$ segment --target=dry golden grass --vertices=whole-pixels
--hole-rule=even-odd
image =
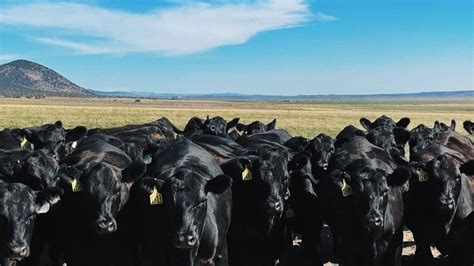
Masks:
[[[359,126],[359,117],[374,119],[384,114],[396,119],[407,116],[412,119],[411,127],[421,123],[431,126],[436,119],[449,124],[451,119],[455,119],[458,123],[458,131],[464,133],[461,122],[468,119],[474,120],[474,98],[442,100],[409,100],[345,102],[245,102],[162,100],[143,100],[139,103],[135,103],[134,99],[79,99],[61,98],[39,99],[12,99],[0,98],[0,111],[1,115],[0,128],[17,127],[27,127],[62,120],[65,127],[72,127],[78,125],[84,125],[88,127],[109,127],[129,124],[150,122],[164,116],[169,118],[177,126],[182,129],[190,117],[195,116],[205,117],[219,115],[227,119],[240,116],[242,122],[247,123],[256,120],[268,122],[277,117],[277,127],[287,129],[291,134],[311,137],[321,132],[334,136],[344,127],[349,124]]]

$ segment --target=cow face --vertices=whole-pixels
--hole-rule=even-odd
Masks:
[[[262,133],[275,129],[276,122],[276,118],[269,123],[265,125],[265,124],[259,121],[255,121],[247,125],[242,124],[238,124],[236,128],[240,131],[243,131],[245,135],[250,135],[258,133]]]
[[[352,196],[356,206],[356,213],[360,227],[369,232],[374,232],[380,230],[384,225],[384,220],[385,212],[389,203],[389,193],[391,188],[403,186],[409,178],[411,173],[409,169],[404,167],[397,168],[391,174],[387,174],[381,171],[367,167],[367,162],[361,161],[355,163],[350,171],[350,177],[347,175],[342,175],[336,176],[336,181],[342,196]]]
[[[474,123],[470,121],[464,121],[463,126],[466,131],[470,134],[472,135],[474,131]]]
[[[40,192],[35,192],[24,185],[15,183],[0,183],[0,259],[21,260],[28,256],[30,252],[29,247],[32,235],[35,220],[38,214],[47,213],[51,205],[59,201],[59,198],[62,194],[62,190],[55,188],[44,190]]]
[[[435,142],[435,135],[434,131],[430,128],[425,126],[426,125],[420,125],[415,128],[411,130],[410,135],[409,144],[410,150],[410,154],[414,154],[417,152],[426,148],[430,145]]]
[[[65,141],[66,134],[61,121],[57,121],[56,123],[52,124],[48,124],[37,127],[26,128],[22,130],[24,135],[28,140],[28,141],[34,145],[35,149],[38,149],[46,147],[51,144],[56,144]]]
[[[85,214],[89,228],[99,234],[109,234],[115,232],[117,228],[116,216],[128,200],[131,187],[135,181],[145,173],[146,169],[146,165],[140,161],[136,161],[123,170],[120,169],[107,163],[100,163],[91,168],[81,172],[74,167],[70,167],[66,170],[67,174],[62,176],[71,193],[79,193],[80,207],[81,211]]]
[[[397,152],[403,156],[405,152],[404,148],[410,137],[410,133],[404,128],[398,127],[393,128],[389,126],[381,126],[368,130],[366,137],[368,141],[377,146],[391,153],[393,149],[399,150]]]
[[[327,170],[331,156],[335,153],[335,140],[330,137],[324,134],[320,134],[310,141],[310,142],[306,149],[311,155],[311,162],[312,166],[323,170]]]
[[[229,129],[233,127],[237,124],[238,120],[237,118],[237,121],[231,120],[232,124],[228,125],[228,123],[221,117],[217,116],[212,118],[207,117],[206,121],[203,124],[201,128],[204,134],[205,134],[213,135],[223,137],[227,137],[228,128]]]
[[[41,190],[47,188],[54,187],[59,180],[59,165],[57,160],[53,158],[51,154],[46,150],[42,149],[33,151],[30,156],[27,157],[23,164],[19,177],[20,178],[19,182],[23,183],[35,190]]]
[[[291,185],[290,183],[291,196],[295,198],[305,195],[311,195],[312,198],[317,198],[317,195],[313,188],[313,187],[319,183],[319,179],[315,178],[312,171],[311,158],[311,154],[303,152],[294,156],[288,165],[289,173],[291,177]]]
[[[230,177],[224,175],[220,175],[206,182],[202,182],[202,177],[188,170],[176,172],[174,177],[165,181],[157,179],[152,179],[154,185],[162,195],[163,199],[163,203],[167,209],[171,231],[171,240],[173,248],[182,249],[193,249],[199,246],[201,233],[202,233],[207,213],[208,204],[215,204],[210,202],[209,198],[210,194],[220,194],[231,187],[232,181]],[[152,191],[149,187],[147,190]]]

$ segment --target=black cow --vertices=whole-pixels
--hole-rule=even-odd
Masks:
[[[335,237],[336,243],[345,265],[401,265],[403,201],[402,203],[402,194],[406,189],[405,183],[411,175],[407,167],[397,167],[397,164],[386,151],[372,144],[364,137],[355,135],[352,139],[346,139],[344,143],[340,145],[330,162],[329,167],[330,174],[321,180],[320,190],[316,192],[320,195],[326,219]]]
[[[252,155],[237,157],[231,159],[221,165],[224,172],[233,178],[232,194],[233,198],[233,206],[232,221],[228,236],[229,248],[229,256],[231,265],[274,265],[285,245],[285,237],[284,224],[281,218],[285,207],[285,201],[289,196],[289,186],[290,180],[287,167],[288,163],[288,157],[283,150],[275,149],[262,149]]]
[[[0,150],[11,151],[11,150],[15,150],[26,149],[26,148],[31,149],[30,144],[28,144],[26,139],[23,135],[21,129],[5,129],[2,131],[0,131]]]
[[[335,146],[335,140],[328,136],[324,134],[320,134],[311,140],[305,150],[310,154],[310,158],[312,167],[313,174],[317,175],[321,173],[321,171],[326,171],[328,167],[330,159],[335,152],[336,151]]]
[[[53,157],[50,152],[44,149],[31,151],[31,150],[20,151],[0,152],[0,178],[7,182],[14,183],[12,182],[22,183],[28,186],[34,190],[41,190],[47,188],[54,187],[59,179],[59,164]]]
[[[113,265],[113,261],[107,254],[114,248],[113,233],[118,229],[117,222],[117,216],[128,200],[130,187],[146,170],[146,165],[141,161],[132,162],[129,156],[123,151],[104,141],[97,141],[87,145],[81,145],[70,155],[61,161],[62,169],[61,184],[65,191],[62,203],[55,212],[56,217],[55,221],[56,233],[54,241],[61,249],[65,262],[69,265]]]
[[[474,123],[468,120],[466,120],[465,122],[464,120],[463,126],[466,131],[470,134],[473,135],[474,129]]]
[[[449,265],[473,265],[474,236],[473,201],[474,191],[471,180],[466,175],[474,174],[474,160],[463,164],[456,155],[440,152],[441,144],[437,149],[426,149],[419,152],[419,161],[412,162],[413,172],[410,182],[410,189],[405,198],[406,206],[406,224],[414,234],[416,244],[415,265],[430,265],[434,262],[429,245],[435,245],[444,255],[448,255]]]
[[[259,121],[255,121],[247,125],[239,123],[236,127],[239,131],[243,132],[244,135],[250,135],[258,133],[262,133],[275,129],[276,123],[276,118],[269,123],[265,125],[265,124]]]
[[[285,130],[279,129],[274,129],[267,132],[262,133],[258,133],[250,135],[244,135],[239,138],[236,142],[245,147],[249,149],[253,149],[270,148],[274,147],[279,148],[282,150],[289,150],[289,148],[283,145],[293,137]]]
[[[181,131],[175,127],[165,116],[157,120],[148,123],[140,124],[132,124],[118,127],[110,128],[100,128],[90,129],[88,133],[89,136],[99,133],[110,135],[116,134],[129,131],[134,130],[140,129],[146,127],[157,127],[162,138],[170,139],[174,139],[174,134]]]
[[[306,138],[301,136],[297,136],[293,137],[284,143],[284,147],[285,146],[291,149],[292,151],[297,153],[300,152],[304,151],[308,145],[310,141]]]
[[[237,156],[241,156],[249,154],[247,150],[242,146],[230,139],[223,138],[217,136],[204,134],[204,135],[199,134],[195,134],[189,137],[192,141],[205,149],[214,156],[218,164],[222,164],[227,160]]]
[[[152,204],[151,208],[144,209],[151,214],[140,214],[149,216],[150,221],[144,221],[141,226],[148,225],[152,226],[132,233],[138,235],[143,265],[228,265],[228,260],[226,236],[230,224],[232,201],[232,197],[230,189],[232,181],[229,177],[223,174],[219,166],[212,156],[202,148],[185,138],[180,138],[161,151],[157,153],[144,178],[139,184],[141,193],[145,192],[145,198],[150,197],[150,201],[147,205]],[[157,223],[149,223],[153,220]]]
[[[30,243],[34,225],[36,219],[38,214],[47,213],[52,205],[56,204],[59,200],[63,192],[60,188],[50,188],[37,192],[22,184],[16,183],[5,183],[0,180],[0,265],[15,265],[15,261],[19,261],[30,255]]]

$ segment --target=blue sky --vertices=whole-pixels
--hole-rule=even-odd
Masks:
[[[294,95],[299,94],[360,94],[463,90],[474,88],[473,37],[473,0],[323,0],[305,1],[291,0],[245,1],[157,1],[145,0],[123,1],[114,0],[66,1],[16,1],[0,0],[0,63],[22,58],[45,64],[85,88],[109,91],[113,90],[146,91],[164,93],[203,93],[234,92],[252,94]]]

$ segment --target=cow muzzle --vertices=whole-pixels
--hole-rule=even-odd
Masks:
[[[117,225],[115,219],[111,218],[102,218],[97,220],[97,233],[102,234],[109,234],[115,232],[117,229]]]
[[[439,201],[441,210],[447,211],[451,211],[454,210],[455,206],[455,202],[453,198],[451,197],[441,197]]]
[[[29,250],[28,246],[24,245],[18,245],[20,246],[15,246],[10,248],[9,255],[10,259],[14,260],[19,261],[29,256]]]
[[[174,247],[180,249],[190,249],[196,246],[197,246],[197,235],[192,232],[185,232],[183,233],[178,233],[174,236],[173,241]]]
[[[367,217],[366,226],[368,230],[373,230],[381,228],[383,225],[383,218],[378,215],[372,215]]]

